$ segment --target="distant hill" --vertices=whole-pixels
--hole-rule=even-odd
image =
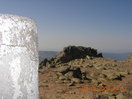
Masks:
[[[56,51],[39,51],[39,62],[40,62],[46,58],[48,58],[48,59],[53,57],[57,55],[59,53]]]
[[[111,58],[117,60],[126,60],[129,55],[132,55],[132,52],[128,53],[103,53],[103,57],[107,58]],[[48,59],[53,57],[57,55],[59,53],[56,51],[39,51],[39,57],[40,63],[44,58],[48,58]]]
[[[106,58],[111,58],[117,60],[126,60],[129,55],[132,55],[132,52],[128,52],[130,53],[103,53],[103,56]]]

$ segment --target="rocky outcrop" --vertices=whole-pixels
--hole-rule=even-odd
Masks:
[[[97,50],[90,47],[76,46],[70,46],[66,47],[62,50],[64,51],[62,51],[55,57],[49,60],[45,59],[40,63],[40,66],[46,66],[46,64],[47,62],[51,64],[65,63],[71,61],[72,60],[88,57],[103,57],[102,53],[97,53]]]
[[[60,62],[63,63],[71,61],[71,60],[83,58],[87,56],[98,57],[102,57],[102,54],[100,53],[98,54],[96,49],[94,49],[90,47],[76,46],[69,46],[67,47],[66,47],[62,50],[64,51],[61,51],[57,57],[55,57],[56,62]]]
[[[76,46],[67,46],[69,47],[65,47],[63,50],[63,51],[60,52],[56,57],[49,59],[50,60],[45,59],[39,64],[41,69],[43,66],[46,66],[50,64],[51,65],[53,65],[63,63],[69,62],[76,59],[84,58],[88,57],[86,58],[92,59],[92,57],[103,57],[102,53],[97,53],[97,50],[90,47]]]

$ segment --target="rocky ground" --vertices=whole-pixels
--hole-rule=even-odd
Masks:
[[[40,65],[39,74],[39,83],[40,99],[132,99],[132,56],[128,56],[128,60],[124,61],[119,61],[111,59],[105,58],[104,59],[101,53],[98,54],[96,49],[89,48],[78,46],[67,46],[69,47],[65,47],[63,51],[59,53],[59,55],[49,60],[45,59]]]

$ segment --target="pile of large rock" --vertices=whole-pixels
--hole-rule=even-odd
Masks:
[[[85,73],[82,73],[80,68],[79,67],[67,66],[61,66],[63,67],[58,67],[57,72],[58,78],[63,81],[66,82],[72,82],[77,83],[81,83],[81,80],[88,80],[88,78],[83,74]]]
[[[63,49],[64,50],[60,52],[58,56],[55,57],[56,62],[59,62],[63,63],[71,61],[71,60],[83,58],[87,56],[98,57],[103,57],[101,53],[98,54],[96,49],[90,48],[90,47],[76,46],[69,46],[67,47],[66,47]]]
[[[103,53],[97,53],[97,50],[90,47],[76,46],[69,46],[67,47],[66,47],[62,50],[64,51],[62,51],[55,57],[49,60],[45,59],[43,59],[45,60],[40,63],[41,68],[42,66],[46,66],[50,64],[50,65],[54,64],[55,65],[56,64],[70,62],[72,60],[83,58],[88,57],[88,56],[91,57],[103,57],[102,54]]]

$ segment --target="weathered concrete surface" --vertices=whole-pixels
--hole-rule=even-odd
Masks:
[[[37,30],[36,25],[33,20],[25,17],[21,17],[12,15],[0,15],[0,99],[38,99],[38,63],[39,65],[38,58],[38,51]]]

